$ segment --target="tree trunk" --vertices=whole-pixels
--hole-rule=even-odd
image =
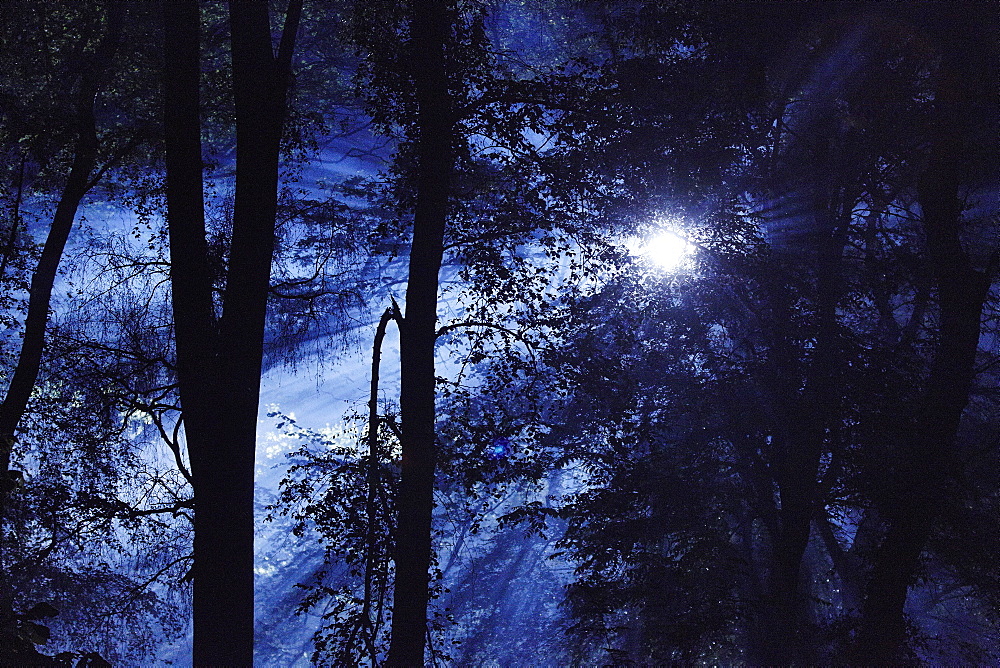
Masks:
[[[301,1],[290,1],[277,57],[273,54],[266,2],[230,3],[237,144],[236,193],[227,283],[221,320],[215,323],[204,223],[198,92],[198,47],[199,11],[197,0],[165,3],[165,111],[167,135],[168,218],[171,243],[171,271],[180,391],[195,493],[194,585],[194,665],[253,665],[253,491],[257,417],[265,319],[276,219],[279,148],[285,112],[291,55],[301,12]]]
[[[968,402],[975,373],[975,360],[980,334],[980,319],[991,281],[987,273],[974,269],[960,242],[962,202],[961,189],[962,162],[966,144],[961,125],[966,120],[955,94],[962,95],[962,82],[955,78],[957,70],[950,67],[951,56],[945,56],[942,68],[945,80],[939,88],[939,117],[929,161],[918,188],[928,255],[938,293],[940,326],[936,354],[910,433],[903,436],[896,483],[899,490],[886,512],[887,533],[876,552],[862,612],[861,625],[854,650],[857,659],[866,663],[889,663],[902,659],[906,638],[904,610],[908,588],[916,578],[921,553],[930,536],[940,506],[943,502],[953,461],[954,445],[962,414]]]
[[[106,75],[120,40],[121,17],[117,8],[110,8],[108,31],[101,41],[91,61],[84,65],[75,112],[77,131],[71,168],[57,205],[49,231],[30,284],[25,328],[17,363],[0,407],[0,525],[6,516],[9,495],[19,478],[9,468],[18,427],[25,413],[39,374],[44,350],[51,297],[60,262],[79,207],[86,194],[94,185],[93,175],[97,162],[99,148],[94,108],[102,80]],[[0,614],[10,609],[9,591],[0,591]],[[0,567],[4,562],[0,554]]]
[[[366,550],[364,580],[364,597],[362,614],[365,626],[365,639],[369,662],[374,667],[378,662],[378,648],[376,644],[382,613],[381,606],[376,605],[376,570],[379,564],[378,545],[378,521],[377,504],[381,462],[378,444],[378,436],[380,421],[378,409],[378,399],[382,345],[390,321],[396,319],[396,305],[393,299],[393,306],[384,311],[377,325],[373,345],[370,382],[368,431],[367,436],[368,461],[366,503]],[[378,586],[380,601],[384,586]]]
[[[58,204],[41,254],[31,280],[25,330],[17,363],[0,410],[0,458],[3,476],[0,481],[4,502],[9,485],[9,463],[17,427],[23,417],[40,370],[52,291],[63,252],[81,201],[91,186],[90,177],[96,163],[98,147],[93,113],[94,89],[86,97],[91,98],[79,107],[79,128],[72,166]]]
[[[754,652],[761,663],[786,665],[811,661],[809,654],[814,643],[806,634],[807,597],[802,590],[802,565],[820,498],[820,463],[823,453],[833,447],[831,439],[836,432],[839,399],[835,376],[841,353],[838,338],[837,307],[843,292],[843,264],[848,228],[854,203],[853,188],[837,187],[829,194],[817,198],[817,223],[824,231],[819,245],[816,281],[817,327],[813,358],[806,372],[805,388],[800,391],[795,381],[788,385],[787,380],[796,378],[801,351],[788,340],[781,340],[776,348],[778,367],[789,418],[776,443],[782,457],[776,471],[781,506],[778,512],[778,532],[773,538],[769,598],[764,625],[764,643]],[[816,168],[817,175],[827,171]]]
[[[391,636],[388,666],[423,666],[427,614],[436,447],[435,428],[435,347],[439,272],[443,255],[443,242],[453,161],[454,127],[445,60],[445,46],[451,27],[448,5],[441,0],[423,1],[412,1],[411,46],[418,108],[416,148],[417,161],[416,200],[404,320],[400,325],[402,462],[395,561],[396,565]]]

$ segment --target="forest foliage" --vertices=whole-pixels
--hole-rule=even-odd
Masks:
[[[368,2],[24,2],[0,1],[0,266],[0,665],[144,665],[193,642],[195,664],[246,663],[254,648],[254,521],[289,527],[309,577],[279,596],[314,626],[308,662],[315,665],[653,665],[991,664],[1000,660],[996,368],[998,230],[997,8],[987,3],[376,0]],[[279,490],[253,490],[261,377],[333,372],[370,373],[350,412],[329,416],[334,429],[299,422],[292,406],[262,409],[263,424],[291,445]],[[680,240],[683,257],[668,268],[643,249],[663,233]],[[273,624],[257,591],[257,661]]]

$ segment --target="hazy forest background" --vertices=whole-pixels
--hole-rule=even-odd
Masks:
[[[0,665],[387,665],[995,665],[1000,663],[1000,419],[998,361],[1000,4],[992,2],[693,2],[678,0],[134,0],[0,1]]]

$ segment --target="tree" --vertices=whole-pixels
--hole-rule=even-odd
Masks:
[[[992,252],[987,268],[976,268],[962,240],[964,199],[974,177],[976,160],[995,159],[994,147],[974,150],[983,130],[981,123],[995,121],[997,99],[992,91],[997,70],[981,58],[996,49],[995,39],[979,32],[962,7],[962,13],[952,7],[924,18],[922,29],[932,36],[939,59],[934,104],[928,130],[930,148],[916,189],[929,264],[937,297],[939,329],[929,372],[910,426],[898,435],[894,495],[883,508],[888,528],[874,556],[862,612],[861,626],[855,649],[858,659],[876,663],[900,660],[905,652],[906,628],[903,608],[917,572],[920,556],[926,547],[937,518],[952,492],[948,487],[956,470],[956,439],[973,384],[983,310],[994,279],[997,250]],[[996,20],[993,10],[977,20]],[[970,50],[967,41],[972,38],[977,46]],[[961,33],[962,45],[955,40]]]
[[[822,568],[831,567],[856,589],[864,575],[852,575],[836,539],[820,548],[818,533],[830,534],[830,516],[858,508],[857,494],[878,497],[876,487],[856,488],[861,478],[850,468],[861,465],[876,480],[881,442],[896,426],[886,426],[884,415],[911,415],[905,387],[878,391],[879,411],[868,403],[879,370],[922,383],[922,328],[929,326],[920,269],[913,270],[912,256],[923,252],[908,222],[910,195],[923,191],[915,178],[925,157],[920,141],[929,92],[921,73],[929,61],[918,43],[895,40],[902,27],[881,13],[860,15],[831,5],[830,15],[815,17],[790,6],[776,7],[772,16],[753,6],[753,18],[729,6],[697,15],[683,35],[696,37],[686,50],[671,54],[676,34],[666,28],[655,59],[643,50],[607,67],[640,93],[632,108],[642,109],[634,132],[625,134],[624,170],[635,157],[631,195],[669,182],[660,192],[690,198],[704,188],[726,202],[719,180],[744,191],[770,238],[769,264],[750,273],[710,246],[714,274],[706,283],[724,287],[726,270],[741,275],[748,285],[734,289],[725,308],[706,314],[748,379],[744,388],[717,404],[732,415],[724,427],[702,423],[728,444],[752,500],[751,508],[730,509],[734,516],[764,530],[749,534],[747,559],[763,585],[760,592],[739,592],[750,609],[743,626],[750,655],[760,662],[822,661],[848,640],[843,627],[831,627],[811,600],[818,593],[840,601],[835,590],[821,591]],[[741,79],[753,82],[748,98],[738,97],[732,125],[726,125],[733,102],[719,103],[714,89],[676,101],[665,82],[690,82],[692,70],[716,74],[699,78],[724,91]],[[763,16],[777,24],[784,49],[803,54],[794,67],[764,55],[773,52],[772,31],[747,29]],[[974,291],[973,307],[966,310],[965,351],[970,351],[972,312],[986,293]],[[690,107],[699,103],[719,112],[704,126],[684,121],[704,118]],[[652,8],[643,7],[648,24],[660,29],[672,25]],[[886,263],[886,247],[903,265],[891,273],[874,273]],[[724,372],[703,362],[708,387],[720,382]],[[859,33],[869,38],[864,49],[852,47],[849,63],[842,58]],[[860,533],[850,560],[862,559],[866,531]],[[650,101],[650,90],[663,90],[664,100]],[[752,66],[734,67],[734,53]],[[716,241],[734,228],[721,224]],[[968,273],[964,285],[982,286]],[[689,309],[704,313],[707,305],[690,304]],[[704,345],[713,351],[719,342],[710,338]]]
[[[399,493],[394,589],[391,641],[387,666],[423,665],[431,551],[431,526],[436,457],[436,379],[434,359],[437,326],[438,278],[443,255],[445,226],[451,189],[455,135],[454,112],[445,55],[453,24],[454,6],[442,0],[426,3],[411,3],[408,8],[411,15],[409,46],[413,60],[414,97],[416,102],[415,137],[416,172],[414,217],[404,317],[400,323],[400,353],[401,379],[400,402],[402,465]]]
[[[108,31],[102,38],[89,62],[83,65],[79,73],[78,95],[74,107],[75,122],[72,163],[36,268],[32,274],[24,334],[17,362],[0,408],[0,519],[6,504],[7,495],[16,482],[8,466],[18,425],[23,418],[42,363],[46,332],[53,287],[65,246],[82,200],[94,184],[94,173],[98,164],[99,150],[95,112],[97,97],[108,75],[121,34],[121,15],[113,9],[109,17]],[[10,228],[16,233],[19,223],[16,212]]]
[[[439,451],[435,404],[437,393],[434,354],[437,337],[448,329],[437,329],[439,276],[447,249],[472,266],[486,246],[531,241],[571,215],[545,205],[546,188],[533,179],[543,180],[547,162],[534,148],[530,133],[572,134],[572,122],[563,117],[586,105],[571,103],[574,75],[549,62],[536,68],[507,55],[506,70],[486,31],[487,5],[439,1],[377,4],[359,9],[356,38],[367,54],[361,72],[369,114],[385,133],[401,128],[403,141],[395,161],[397,206],[413,215],[405,305],[399,322],[401,379],[400,400],[400,439],[402,455],[395,554],[395,576],[389,665],[417,665],[424,661],[432,540],[435,474]],[[478,156],[480,136],[496,141],[496,148]],[[498,202],[494,184],[513,189],[508,202]],[[545,268],[534,273],[533,280],[544,283]],[[493,249],[481,254],[494,259]]]
[[[0,407],[0,528],[3,534],[2,558],[5,575],[0,591],[4,659],[9,660],[44,659],[32,647],[48,638],[46,626],[25,647],[20,644],[33,621],[56,614],[15,614],[15,597],[22,606],[29,591],[43,592],[63,586],[67,597],[75,596],[72,567],[66,567],[60,530],[87,535],[87,523],[110,525],[116,513],[109,511],[119,490],[116,475],[105,477],[107,495],[88,495],[81,488],[102,475],[92,468],[73,481],[55,481],[44,465],[62,458],[66,447],[96,445],[96,463],[117,446],[115,428],[106,424],[104,397],[73,386],[73,373],[58,378],[61,363],[51,344],[50,308],[66,245],[87,196],[135,157],[146,136],[142,105],[130,103],[131,67],[146,54],[124,57],[119,53],[125,29],[135,29],[131,13],[121,6],[90,3],[80,7],[55,3],[45,7],[21,7],[23,22],[3,27],[3,152],[16,162],[12,207],[5,211],[5,247],[0,271],[12,297],[22,288],[18,275],[33,258],[27,219],[45,209],[44,198],[49,189],[58,191],[48,233],[30,277],[21,339]],[[97,420],[79,422],[71,430],[65,409],[86,396]],[[38,549],[39,518],[47,514],[48,546]],[[54,392],[65,405],[47,408],[44,418],[35,413]],[[120,103],[129,113],[124,120],[105,113],[107,107]],[[29,467],[36,480],[10,465],[13,460]],[[59,584],[50,589],[39,582],[46,579]],[[7,326],[20,327],[17,318]]]
[[[276,55],[273,50],[266,2],[229,4],[237,147],[236,196],[221,316],[216,317],[204,220],[199,92],[199,7],[197,2],[164,3],[164,106],[167,158],[167,211],[171,249],[171,275],[180,395],[195,495],[194,582],[194,664],[251,665],[253,658],[253,492],[256,425],[264,329],[276,220],[279,154],[286,110],[292,55],[302,7],[301,0],[292,0],[288,6]]]

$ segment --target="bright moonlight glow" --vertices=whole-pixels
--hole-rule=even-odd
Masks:
[[[653,264],[665,271],[671,271],[679,269],[692,254],[694,247],[681,235],[673,231],[665,230],[648,239],[639,247],[639,254]]]

